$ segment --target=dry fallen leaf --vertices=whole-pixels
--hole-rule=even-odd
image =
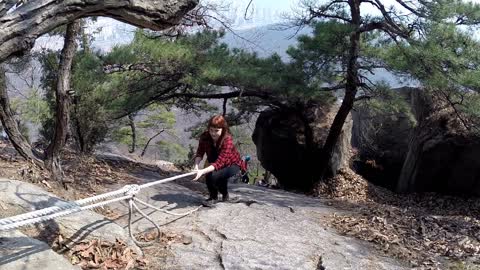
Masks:
[[[396,257],[408,260],[414,265],[428,265],[428,268],[421,269],[442,269],[438,260],[439,256],[446,256],[456,260],[480,261],[480,200],[445,196],[434,194],[412,195],[397,195],[383,188],[374,186],[350,170],[342,170],[337,176],[325,183],[319,184],[317,191],[319,195],[338,200],[348,201],[353,207],[348,215],[331,214],[330,219],[331,225],[343,234],[353,236],[373,243],[380,249]]]

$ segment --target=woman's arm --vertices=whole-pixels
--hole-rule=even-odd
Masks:
[[[209,165],[209,166],[203,169],[199,170],[197,170],[197,172],[196,177],[192,180],[194,181],[198,180],[202,175],[212,172],[215,170],[215,167],[211,165]]]
[[[194,170],[198,170],[199,169],[199,165],[203,158],[203,157],[196,156],[195,158],[194,169]]]
[[[198,146],[195,157],[194,170],[198,170],[198,166],[203,159],[204,156],[206,152],[206,143],[204,139],[203,141],[202,135],[199,140]]]

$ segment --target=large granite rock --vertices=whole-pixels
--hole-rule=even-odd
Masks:
[[[310,190],[313,183],[317,181],[321,170],[318,166],[322,147],[328,134],[330,126],[338,110],[338,106],[321,104],[311,102],[296,107],[287,109],[269,110],[262,112],[258,118],[252,138],[257,148],[257,156],[264,168],[272,173],[284,188],[291,189]],[[344,125],[344,129],[335,150],[328,170],[334,175],[340,167],[348,166],[350,155],[350,144],[352,121],[350,116]]]
[[[40,269],[57,270],[80,270],[80,267],[74,266],[65,258],[51,250],[49,246],[45,243],[31,238],[17,231],[10,231],[6,232],[0,232],[0,269],[9,270],[36,270]]]
[[[412,104],[418,123],[412,133],[407,155],[397,185],[397,191],[402,192],[427,191],[435,191],[445,193],[457,193],[475,195],[480,195],[480,161],[480,137],[475,129],[466,128],[462,120],[458,118],[453,108],[439,96],[431,95],[417,91],[414,96]]]
[[[357,106],[353,114],[354,123],[352,144],[358,151],[358,157],[354,162],[356,171],[370,181],[382,186],[401,192],[418,192],[431,191],[445,193],[457,193],[475,195],[480,195],[480,161],[477,157],[480,153],[480,138],[475,130],[467,129],[449,103],[438,93],[432,93],[425,89],[413,88],[393,89],[399,95],[391,95],[390,100],[386,99],[381,100],[380,106],[389,106],[390,103],[394,103],[390,110],[383,109],[378,112],[372,104],[363,107]],[[408,106],[407,110],[398,110],[398,106],[403,106],[401,102]]]
[[[184,218],[180,218],[146,208],[140,207],[161,225],[163,230],[171,235],[182,236],[183,241],[173,241],[168,249],[169,256],[162,263],[164,269],[310,269],[367,269],[384,270],[409,269],[400,262],[385,257],[373,250],[367,243],[338,235],[333,229],[326,227],[326,217],[336,211],[326,204],[325,200],[282,191],[241,184],[230,185],[232,196],[240,196],[242,203],[218,203],[215,208],[203,208]],[[137,197],[160,208],[178,212],[190,211],[200,205],[202,199],[201,195],[175,183],[168,183],[143,190]],[[145,230],[153,227],[151,223],[137,215],[134,225],[135,230]],[[128,222],[125,211],[116,222],[125,226]],[[116,209],[121,212],[126,210],[119,202]],[[188,183],[190,189],[195,185],[202,187],[202,183]]]
[[[138,254],[142,254],[140,249],[135,245],[123,228],[99,214],[92,211],[85,211],[48,221],[41,225],[34,225],[40,230],[39,234],[49,237],[60,234],[66,239],[66,245],[72,245],[81,241],[96,238],[108,241],[113,242],[117,239],[122,240],[135,250]],[[37,186],[32,184],[14,180],[0,179],[0,203],[9,210],[0,212],[0,217],[6,217],[52,206],[63,206],[66,202],[50,193]]]

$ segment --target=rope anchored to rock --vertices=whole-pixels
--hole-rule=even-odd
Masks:
[[[138,245],[144,245],[148,242],[142,242],[135,239],[132,230],[132,217],[134,209],[146,219],[153,224],[158,231],[158,237],[160,237],[160,226],[139,208],[135,202],[164,213],[176,216],[186,216],[198,210],[201,206],[189,211],[182,213],[177,213],[161,209],[138,199],[136,196],[142,189],[182,178],[196,174],[196,172],[191,172],[185,174],[179,175],[164,179],[155,181],[140,185],[127,185],[118,190],[86,198],[72,202],[65,202],[58,206],[54,206],[26,213],[11,217],[0,219],[0,231],[5,231],[15,229],[24,226],[43,222],[75,213],[103,206],[120,201],[127,200],[129,207],[129,234],[133,241]]]

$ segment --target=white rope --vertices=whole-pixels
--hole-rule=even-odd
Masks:
[[[79,207],[82,205],[105,199],[110,197],[114,197],[125,193],[131,185],[128,185],[118,190],[79,200],[72,202],[63,202],[66,204],[62,206],[54,206],[34,211],[7,218],[0,219],[0,225],[4,225],[24,220],[30,219],[65,210]]]
[[[161,230],[159,225],[155,222],[146,214],[136,205],[133,198],[132,197],[129,201],[129,232],[130,236],[135,243],[139,246],[144,246],[149,245],[153,242],[148,242],[140,241],[135,238],[133,234],[132,227],[132,219],[133,209],[134,209],[139,212],[142,216],[153,224],[157,230],[158,233],[156,239],[160,238],[161,236]]]
[[[187,212],[181,213],[176,213],[161,209],[140,200],[134,196],[129,199],[129,218],[128,220],[129,224],[128,228],[129,230],[129,234],[134,243],[139,246],[143,246],[152,245],[153,241],[161,237],[162,233],[159,225],[138,207],[135,202],[138,202],[143,205],[148,207],[159,211],[164,213],[176,216],[185,216],[190,214],[200,209],[202,206],[197,207],[194,209]],[[133,222],[132,220],[133,210],[135,210],[141,214],[142,216],[153,224],[158,232],[156,237],[149,242],[141,241],[137,240],[133,234],[132,228],[133,228],[132,224]]]
[[[196,171],[184,174],[140,185],[127,185],[118,190],[95,196],[86,198],[72,202],[65,202],[65,205],[61,206],[55,206],[7,218],[0,219],[0,231],[14,229],[26,225],[46,221],[54,218],[89,209],[101,206],[118,201],[132,198],[141,191],[141,189],[163,183],[169,182],[181,178],[196,174]],[[85,206],[80,206],[112,197],[118,196],[119,195],[125,195],[125,196],[91,205]]]
[[[165,183],[176,180],[176,179],[183,178],[189,176],[194,175],[197,173],[195,172],[192,172],[188,173],[172,177],[161,180],[159,180],[141,185],[138,187],[141,189],[156,185],[158,184]]]
[[[138,199],[139,198],[134,197],[133,200],[143,205],[151,208],[164,213],[175,216],[185,216],[191,214],[196,211],[200,209],[203,206],[199,206],[189,211],[181,213],[177,213],[173,212],[163,209],[159,208],[145,202]]]
[[[34,224],[50,220],[56,218],[68,215],[74,213],[83,211],[98,207],[101,207],[108,204],[128,199],[133,197],[129,195],[94,204],[86,206],[79,207],[72,209],[68,209],[55,213],[50,214],[45,216],[38,217],[9,224],[0,226],[0,231],[15,229],[16,228],[27,225]]]

